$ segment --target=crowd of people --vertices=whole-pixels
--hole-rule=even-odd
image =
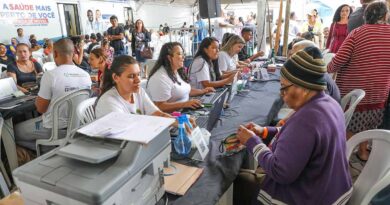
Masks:
[[[293,112],[276,126],[263,127],[254,123],[238,126],[237,138],[260,164],[262,176],[243,173],[236,179],[234,199],[237,204],[283,203],[292,204],[345,204],[352,192],[352,182],[345,152],[347,139],[359,132],[377,128],[382,122],[390,90],[390,38],[389,11],[386,3],[362,0],[363,6],[354,12],[349,5],[343,4],[336,10],[328,35],[324,35],[318,12],[314,10],[307,15],[307,22],[299,29],[295,21],[295,13],[291,13],[288,59],[281,68],[280,97]],[[36,81],[36,77],[43,74],[35,106],[41,116],[14,125],[16,144],[35,150],[30,141],[50,138],[53,123],[51,119],[53,101],[75,90],[92,88],[97,96],[95,111],[97,119],[113,111],[135,114],[172,117],[169,113],[185,108],[194,109],[203,106],[200,100],[190,98],[212,92],[233,82],[234,78],[240,78],[243,67],[250,67],[251,62],[264,55],[264,51],[255,52],[253,41],[255,15],[251,14],[247,21],[230,17],[227,23],[224,12],[215,22],[215,37],[209,37],[203,29],[196,29],[193,42],[196,52],[189,68],[184,67],[185,50],[180,42],[167,42],[161,48],[158,58],[149,75],[145,89],[141,87],[142,64],[145,60],[144,49],[153,38],[141,19],[137,20],[131,32],[132,55],[126,55],[123,39],[128,38],[123,27],[119,26],[117,16],[110,17],[111,26],[106,32],[61,39],[55,42],[47,39],[43,48],[46,62],[55,62],[57,68],[43,73],[42,67],[31,54],[38,45],[33,35],[28,39],[21,28],[16,31],[18,35],[9,46],[0,43],[0,64],[7,64],[7,75],[13,78],[22,92],[28,92],[24,84]],[[339,99],[354,89],[364,89],[366,96],[357,107],[350,124],[346,127]],[[61,110],[59,136],[66,136],[66,110]],[[356,155],[365,162],[369,156],[367,143],[362,143]],[[322,55],[324,49],[336,55],[327,66]],[[205,28],[202,20],[198,17],[195,28]],[[267,138],[274,138],[269,145],[262,141]],[[328,74],[337,72],[336,81]],[[91,70],[98,73],[95,79],[90,74]],[[92,30],[95,24],[88,18]],[[242,26],[235,30],[233,24]]]

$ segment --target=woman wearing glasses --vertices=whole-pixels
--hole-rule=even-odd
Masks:
[[[201,89],[192,88],[187,82],[187,78],[184,72],[184,56],[183,49],[180,43],[176,42],[169,42],[162,46],[159,57],[151,72],[147,85],[147,90],[152,100],[162,111],[167,112],[177,111],[183,108],[189,108],[194,109],[201,106],[201,102],[196,99],[189,99],[189,97],[202,95],[214,91],[214,88],[208,87]]]
[[[271,201],[278,204],[331,204],[348,200],[352,191],[352,184],[348,166],[348,161],[345,155],[346,147],[346,138],[344,114],[339,105],[333,98],[325,94],[326,84],[324,77],[326,70],[325,64],[321,58],[321,52],[316,47],[308,47],[292,56],[284,65],[281,70],[281,86],[280,93],[285,103],[291,108],[295,110],[294,114],[288,119],[283,127],[264,127],[251,123],[239,127],[237,135],[241,143],[246,145],[248,150],[258,162],[266,174],[263,181],[257,183],[249,177],[238,179],[237,186],[245,186],[247,190],[261,190],[257,193],[253,193],[249,198],[256,197],[258,203]],[[275,137],[270,145],[265,145],[261,139],[268,137]],[[242,201],[251,199],[246,198]]]

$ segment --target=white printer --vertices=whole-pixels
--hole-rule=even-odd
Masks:
[[[146,145],[144,145],[134,142],[124,142],[117,140],[111,140],[87,137],[77,133],[72,143],[61,148],[57,148],[46,154],[14,170],[13,175],[15,181],[17,185],[21,190],[26,205],[84,205],[88,204],[105,205],[127,205],[131,204],[138,205],[147,205],[155,204],[163,195],[165,191],[163,187],[163,165],[169,158],[171,150],[170,135],[167,128]]]

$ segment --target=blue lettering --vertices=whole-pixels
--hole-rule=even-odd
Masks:
[[[8,6],[6,6],[8,5],[4,3],[3,6],[3,10],[9,10]]]
[[[38,13],[39,18],[55,18],[55,16],[54,12],[50,12],[52,13]]]
[[[34,13],[28,13],[29,18],[36,18],[36,14]]]
[[[37,11],[51,11],[51,7],[49,6],[40,5],[36,5],[35,8]]]

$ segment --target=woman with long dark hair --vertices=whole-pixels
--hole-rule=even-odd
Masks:
[[[103,82],[101,95],[97,101],[95,110],[97,119],[111,112],[120,112],[132,114],[155,115],[153,116],[171,117],[170,115],[161,111],[155,106],[146,93],[140,86],[141,79],[139,75],[140,73],[140,69],[136,60],[132,57],[123,55],[115,58],[110,68],[111,69],[105,69],[103,78]]]
[[[333,22],[331,25],[329,33],[329,37],[327,38],[326,47],[332,53],[337,53],[338,50],[347,36],[348,35],[348,31],[347,26],[349,17],[352,12],[352,7],[346,4],[344,4],[339,7],[338,8],[335,13],[333,18]]]
[[[185,108],[190,108],[194,109],[202,105],[198,99],[189,99],[190,96],[199,96],[215,90],[210,87],[203,89],[199,89],[193,88],[186,82],[187,78],[183,68],[184,64],[184,52],[181,44],[177,42],[169,42],[162,46],[159,57],[151,72],[147,85],[147,91],[154,103],[164,112],[170,112]]]
[[[133,32],[132,33],[132,40],[131,44],[132,48],[133,56],[135,56],[137,61],[142,63],[146,61],[146,59],[141,56],[141,52],[147,45],[147,43],[151,41],[151,36],[147,29],[146,29],[144,24],[142,20],[141,19],[137,19],[135,23],[135,28]]]
[[[193,63],[191,65],[189,71],[190,83],[193,88],[202,89],[208,87],[222,87],[227,84],[232,82],[236,73],[230,73],[226,75],[221,75],[220,71],[218,67],[218,58],[219,44],[217,39],[213,37],[208,37],[203,39],[196,54],[195,54]]]

